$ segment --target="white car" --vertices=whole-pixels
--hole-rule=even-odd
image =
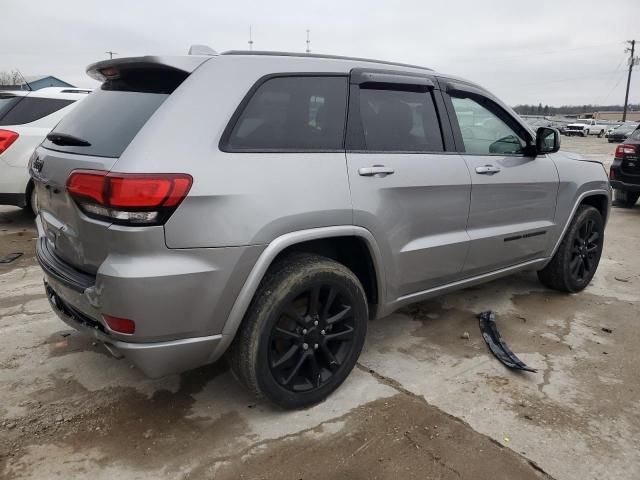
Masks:
[[[29,159],[32,153],[50,131],[69,111],[73,109],[79,100],[86,98],[91,91],[87,89],[51,87],[33,91],[0,91],[0,204],[31,208],[35,213],[36,205],[35,193],[27,168]]]

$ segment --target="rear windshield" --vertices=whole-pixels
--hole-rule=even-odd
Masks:
[[[42,146],[55,150],[95,156],[110,157],[119,157],[146,122],[169,95],[134,92],[110,91],[100,89],[90,95],[65,117],[60,122],[50,134],[63,134],[87,142],[89,146],[66,145],[59,142],[54,143],[47,139]]]
[[[13,101],[6,99],[0,99],[0,126],[15,125],[22,125],[34,122],[54,113],[73,103],[76,100],[30,97],[14,97]]]
[[[43,143],[44,147],[54,150],[80,154],[107,157],[119,157],[144,125],[171,93],[186,77],[185,72],[156,70],[138,70],[134,72],[123,72],[121,78],[103,83],[100,88],[91,94],[58,123]]]
[[[636,140],[640,140],[640,129],[636,129],[630,136],[631,139]]]
[[[9,96],[0,96],[0,122],[8,111],[12,109],[15,104],[23,97]]]

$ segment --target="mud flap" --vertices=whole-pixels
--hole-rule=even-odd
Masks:
[[[489,348],[496,358],[509,368],[523,370],[531,372],[538,371],[528,366],[519,359],[508,347],[498,332],[496,324],[495,315],[494,311],[486,311],[478,314],[480,329],[483,337]]]

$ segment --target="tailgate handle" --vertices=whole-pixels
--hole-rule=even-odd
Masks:
[[[393,168],[382,166],[384,165],[373,165],[375,166],[359,168],[357,173],[361,176],[384,176],[392,174],[395,172]]]
[[[500,172],[500,168],[492,165],[486,165],[484,166],[480,166],[475,169],[477,174],[493,175]]]

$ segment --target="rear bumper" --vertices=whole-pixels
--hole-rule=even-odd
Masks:
[[[61,320],[71,327],[88,335],[103,343],[108,350],[116,357],[125,357],[129,360],[147,376],[155,378],[188,370],[215,361],[214,354],[222,339],[222,335],[217,335],[162,342],[146,343],[134,343],[117,340],[111,337],[102,323],[84,314],[67,302],[58,292],[64,292],[66,288],[59,285],[45,274],[45,290],[50,304],[53,310]]]
[[[627,191],[636,192],[640,192],[640,184],[634,184],[628,183],[618,180],[610,180],[610,184],[613,189]]]
[[[39,215],[36,219],[40,237],[36,245],[36,257],[44,272],[46,293],[53,309],[60,319],[73,328],[88,334],[105,345],[115,356],[125,356],[149,377],[157,377],[188,370],[217,360],[224,352],[226,345],[222,331],[232,305],[262,247],[179,250],[162,249],[153,254],[127,256],[120,254],[107,257],[94,276],[76,269],[56,255],[45,236]],[[136,321],[136,334],[128,335],[110,330],[102,318],[103,313]]]

